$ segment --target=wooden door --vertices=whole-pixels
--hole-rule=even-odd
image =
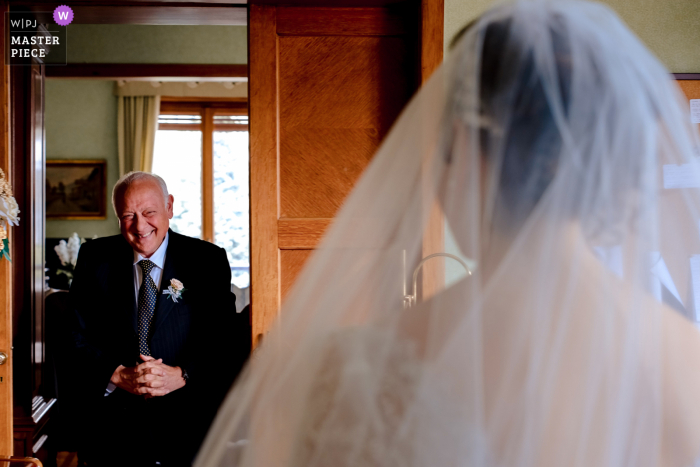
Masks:
[[[5,353],[9,357],[5,363],[0,366],[0,455],[11,455],[13,447],[13,401],[12,374],[13,366],[12,343],[12,286],[13,264],[5,260],[0,260],[0,352]],[[0,167],[8,177],[12,174],[9,129],[10,122],[9,115],[9,66],[3,66],[3,72],[0,76]],[[0,50],[4,51],[8,34],[4,18],[0,26]],[[0,1],[0,9],[3,18],[9,9],[7,1]],[[11,231],[9,235],[11,244],[14,238],[14,232]]]
[[[315,246],[400,112],[411,96],[442,60],[443,10],[442,0],[426,0],[382,6],[355,8],[297,6],[251,5],[249,11],[249,75],[251,198],[251,305],[254,346],[258,343],[276,316],[282,301]]]

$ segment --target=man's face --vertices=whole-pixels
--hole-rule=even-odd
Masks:
[[[169,221],[173,216],[173,196],[169,194],[167,204],[159,185],[155,180],[147,179],[142,179],[130,184],[116,201],[116,205],[121,232],[124,237],[134,250],[145,257],[149,257],[159,248],[167,233],[169,226]]]

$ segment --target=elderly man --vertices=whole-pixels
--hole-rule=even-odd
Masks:
[[[80,453],[89,466],[190,465],[222,399],[249,355],[251,337],[244,332],[247,326],[235,312],[235,297],[231,292],[231,274],[225,251],[212,244],[178,234],[169,229],[169,221],[173,216],[173,199],[161,177],[143,172],[131,172],[122,177],[114,187],[112,200],[122,234],[85,243],[80,252],[70,293],[75,316],[73,338],[76,388],[73,394],[84,430]]]

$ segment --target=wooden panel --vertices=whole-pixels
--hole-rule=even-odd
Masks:
[[[215,65],[193,64],[69,64],[65,66],[46,66],[46,78],[78,79],[83,78],[113,80],[127,79],[132,80],[151,80],[155,79],[164,80],[175,78],[179,80],[212,80],[219,81],[227,79],[236,80],[247,78],[248,74],[248,65]]]
[[[13,295],[13,263],[2,259],[0,263],[0,350],[6,353],[10,357],[6,363],[0,367],[0,454],[7,455],[13,455],[13,355],[11,350],[13,329],[12,325]],[[4,65],[0,80],[0,166],[9,178],[11,176],[13,168],[11,164],[10,149],[10,100],[9,96],[10,88],[9,72],[11,67]],[[1,50],[5,50],[4,43],[6,39],[6,24],[4,20],[0,26],[0,42],[2,46]],[[6,1],[1,1],[0,7],[3,17],[9,9]],[[14,242],[14,236],[11,228],[9,238],[11,243]]]
[[[330,225],[332,221],[332,219],[282,219],[278,221],[278,245],[280,249],[311,249],[316,247]]]
[[[307,260],[313,254],[313,250],[285,250],[280,253],[280,260],[281,266],[280,270],[281,282],[281,292],[282,300],[288,294]]]
[[[394,0],[343,0],[333,3],[310,0],[288,0],[278,8],[260,5],[267,0],[253,0],[249,14],[251,181],[251,304],[255,344],[271,324],[277,313],[282,297],[286,295],[338,210],[410,96],[441,62],[443,0],[426,0],[405,2],[384,8]],[[442,245],[442,230],[431,231],[431,246]],[[282,3],[268,0],[273,6]]]
[[[279,252],[277,242],[278,196],[277,175],[277,47],[275,7],[252,5],[249,10],[249,63],[251,79],[249,87],[250,137],[251,267],[251,304],[253,335],[253,345],[257,345],[262,335],[277,314],[280,301],[279,276]]]
[[[407,33],[409,29],[404,18],[395,11],[384,8],[291,8],[279,7],[277,17],[277,35],[323,36],[328,35],[333,36],[356,35],[362,36],[383,35],[398,35]]]
[[[421,83],[425,83],[442,62],[443,56],[444,26],[444,0],[421,0]]]
[[[413,87],[408,47],[404,39],[393,37],[281,37],[279,41],[280,145],[280,217],[307,218],[333,217],[369,161],[410,95]]]
[[[700,99],[700,77],[696,80],[678,80],[677,82],[679,86],[683,91],[689,100],[692,99]]]

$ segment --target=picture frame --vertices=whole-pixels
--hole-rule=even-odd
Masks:
[[[91,219],[95,220],[106,219],[106,160],[46,160],[46,219],[87,220]]]

